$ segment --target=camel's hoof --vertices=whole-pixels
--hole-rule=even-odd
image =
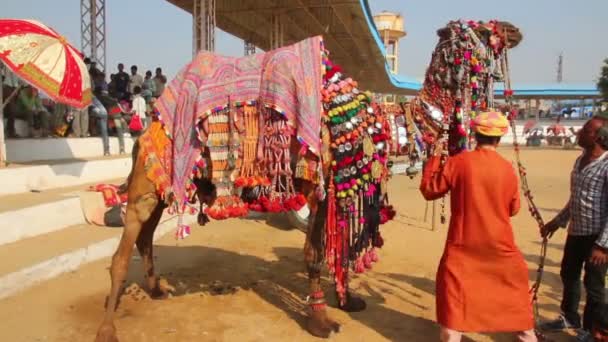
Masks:
[[[309,318],[307,324],[307,329],[310,334],[316,337],[323,338],[329,338],[332,332],[338,332],[340,327],[337,323],[332,321],[330,322],[321,321],[313,318]]]
[[[317,312],[313,312],[309,317],[307,323],[307,329],[309,333],[316,337],[325,338],[329,338],[332,332],[338,333],[340,329],[340,324],[328,318],[325,311],[319,311]]]
[[[341,328],[340,324],[332,320],[328,319],[326,319],[325,323],[326,325],[331,331],[336,333],[340,332],[340,328]]]
[[[103,324],[99,329],[96,336],[95,342],[119,342],[119,341],[116,335],[116,330],[113,324]]]
[[[169,296],[169,291],[163,289],[159,287],[157,287],[149,291],[150,298],[156,300],[160,300],[167,299]]]
[[[155,299],[160,300],[168,298],[170,293],[174,293],[176,288],[169,284],[169,282],[164,278],[160,278],[156,280],[156,285],[153,289],[149,290],[149,294],[152,299]]]
[[[346,312],[358,312],[362,311],[366,309],[366,302],[362,299],[358,297],[348,294],[346,303],[343,305],[339,305],[339,309],[340,309]]]

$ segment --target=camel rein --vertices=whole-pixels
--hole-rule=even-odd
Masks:
[[[528,183],[526,170],[521,160],[520,153],[520,148],[517,137],[515,120],[515,116],[511,111],[513,107],[512,102],[512,95],[508,59],[508,49],[505,49],[502,61],[502,65],[505,77],[505,98],[509,111],[509,119],[513,137],[513,143],[518,172],[520,177],[520,183],[522,192],[526,200],[530,214],[537,222],[539,229],[544,228],[544,221],[531,193]],[[548,236],[544,236],[542,240],[537,272],[535,281],[530,290],[532,296],[532,300],[536,325],[538,326],[539,315],[538,294],[540,286],[542,282],[544,271],[548,241]]]

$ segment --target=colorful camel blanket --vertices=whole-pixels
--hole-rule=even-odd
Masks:
[[[322,105],[321,100],[322,74],[322,54],[324,50],[321,36],[316,36],[292,45],[267,52],[238,58],[221,56],[208,52],[200,52],[191,63],[184,67],[165,89],[162,95],[155,104],[158,117],[170,141],[171,187],[163,189],[166,200],[177,206],[179,212],[183,212],[193,189],[192,181],[193,173],[201,157],[201,151],[205,137],[201,137],[199,123],[219,108],[235,107],[249,101],[256,101],[264,106],[272,108],[285,116],[289,125],[294,126],[298,140],[317,156],[321,148],[320,134]]]

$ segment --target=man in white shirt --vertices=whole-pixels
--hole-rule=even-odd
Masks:
[[[132,103],[132,114],[139,116],[145,129],[148,125],[146,117],[146,108],[147,108],[145,100],[141,94],[141,87],[137,86],[134,89],[134,93]]]
[[[143,85],[144,80],[142,76],[137,73],[138,68],[134,64],[131,68],[131,77],[130,77],[128,90],[130,94],[134,94],[134,90],[137,86],[141,88]]]

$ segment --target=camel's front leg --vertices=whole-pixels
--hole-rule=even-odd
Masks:
[[[153,241],[154,233],[162,216],[165,206],[161,203],[156,206],[149,219],[144,223],[139,236],[136,241],[136,245],[141,256],[144,268],[144,275],[146,282],[147,289],[151,297],[155,299],[160,299],[164,298],[168,295],[169,289],[165,288],[159,283],[159,279],[155,273],[153,255]]]
[[[321,272],[323,260],[323,244],[326,206],[326,202],[319,203],[313,190],[308,194],[308,201],[310,212],[308,227],[304,251],[310,286],[310,294],[308,298],[308,304],[310,308],[310,314],[307,324],[307,330],[313,335],[318,337],[327,338],[333,332],[338,332],[340,327],[338,323],[328,318],[327,314],[325,297],[321,285]]]
[[[117,342],[116,330],[113,323],[114,315],[121,289],[126,278],[129,263],[133,250],[134,245],[141,231],[143,223],[147,222],[159,202],[157,196],[153,193],[148,193],[127,204],[127,209],[125,227],[117,250],[113,256],[110,270],[111,280],[111,291],[106,303],[105,315],[102,323],[97,333],[95,342]]]

